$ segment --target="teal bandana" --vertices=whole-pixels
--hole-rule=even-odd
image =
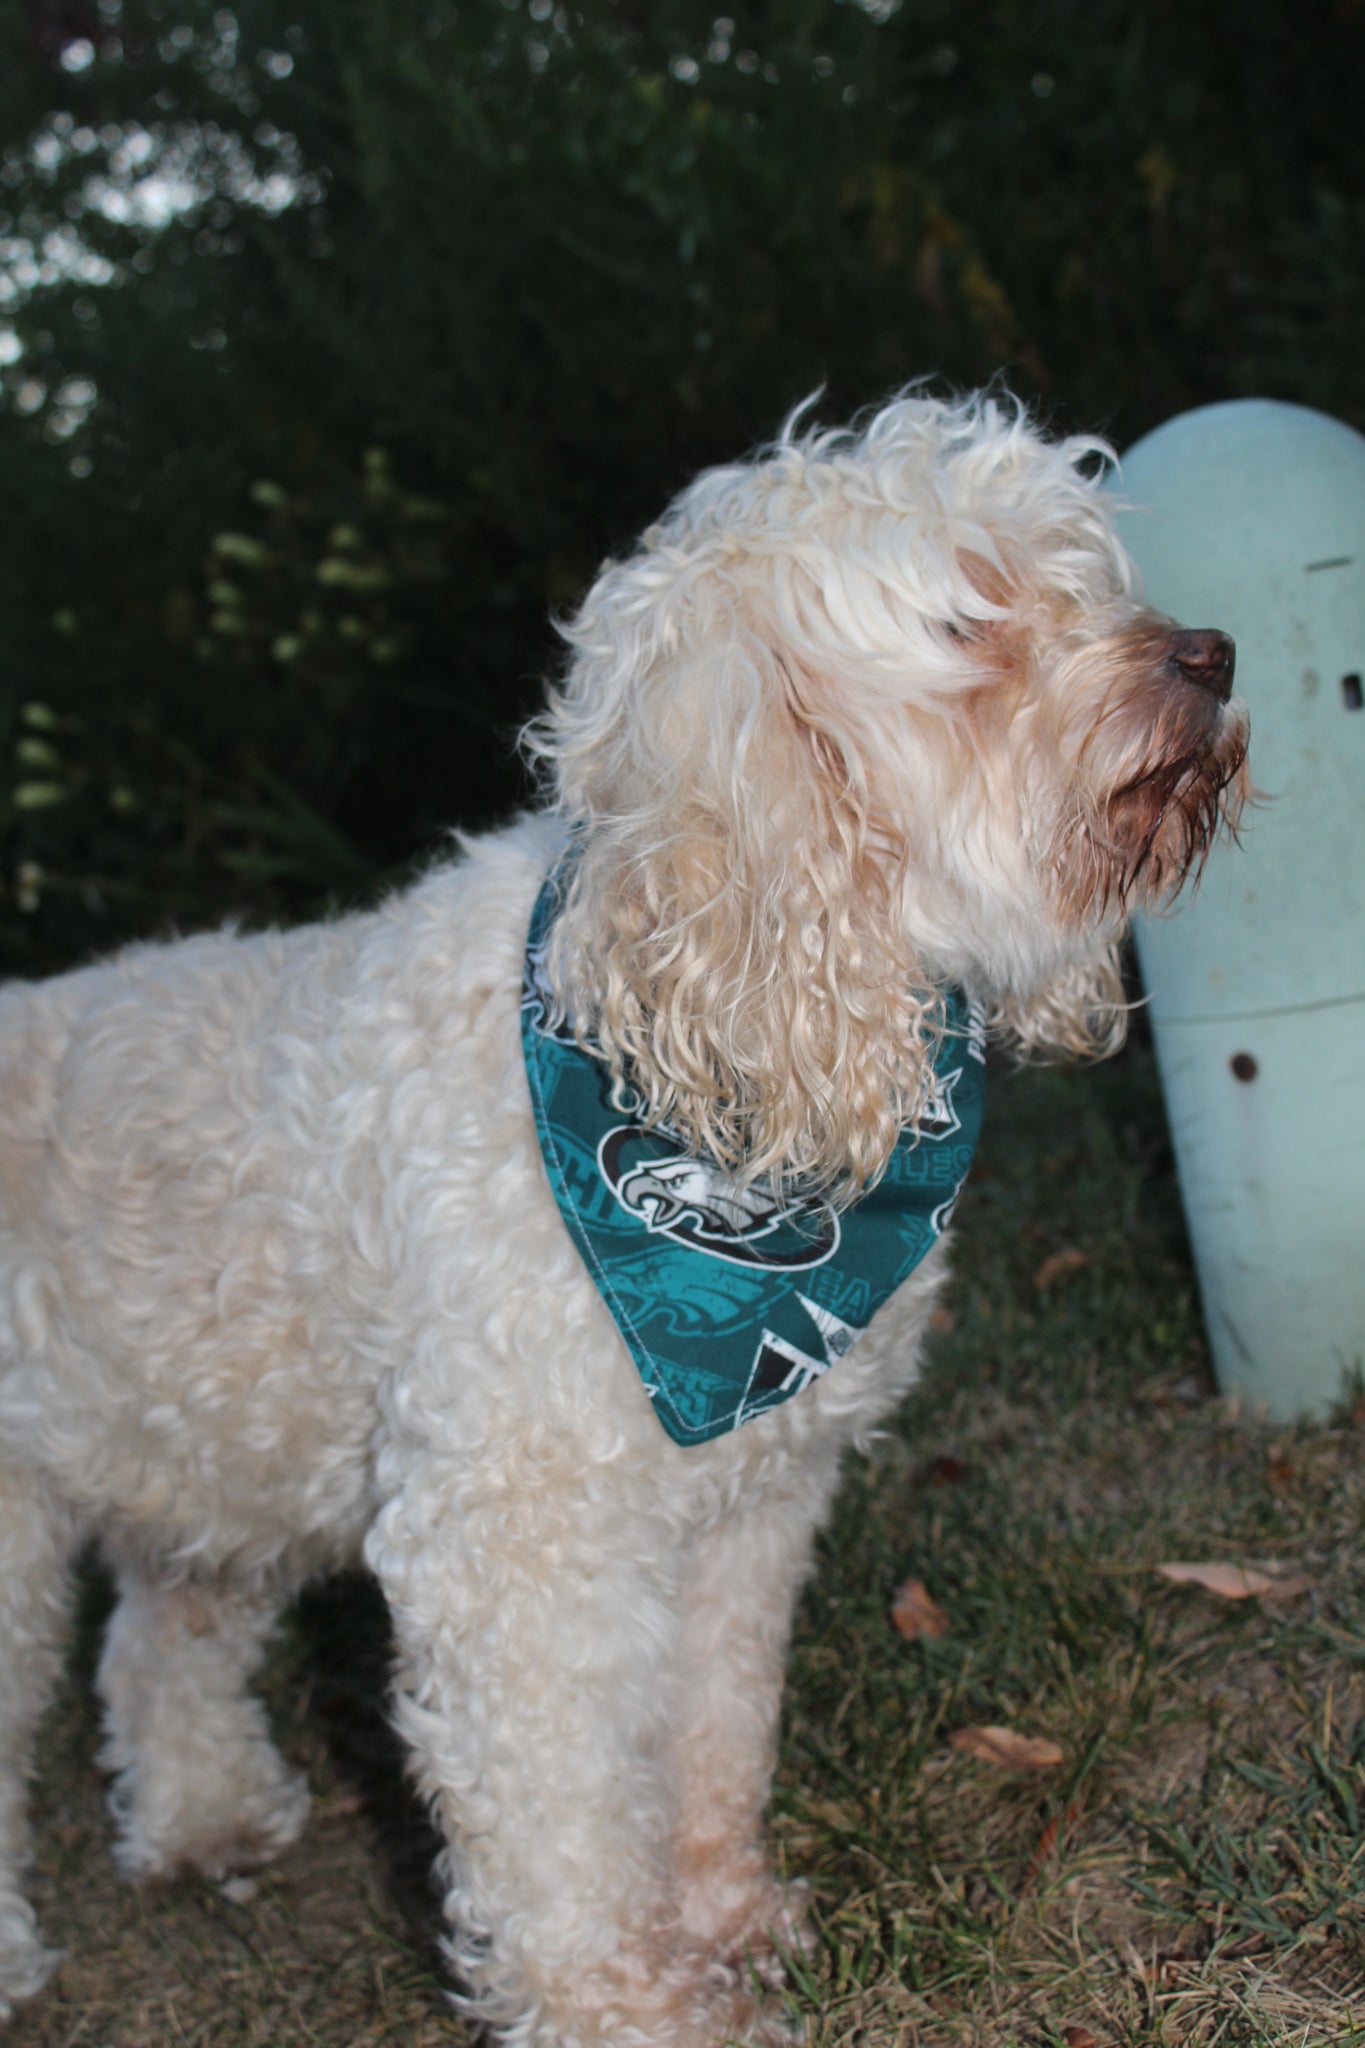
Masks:
[[[843,1357],[879,1308],[915,1268],[944,1230],[979,1135],[984,1105],[984,1020],[980,1007],[952,989],[928,1102],[916,1126],[902,1130],[883,1177],[850,1208],[838,1212],[824,1199],[794,1195],[780,1202],[760,1184],[738,1185],[715,1163],[686,1153],[662,1124],[651,1128],[611,1102],[611,1078],[605,1063],[577,1044],[568,1025],[555,1026],[543,975],[544,951],[559,893],[554,875],[539,896],[529,934],[521,1013],[524,1054],[546,1171],[565,1222],[621,1332],[664,1429],[679,1445],[697,1444],[726,1433],[799,1392]]]

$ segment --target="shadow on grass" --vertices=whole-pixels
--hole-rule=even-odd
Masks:
[[[386,1604],[374,1579],[360,1571],[348,1571],[308,1586],[295,1606],[289,1630],[296,1657],[295,1677],[305,1680],[308,1719],[321,1736],[335,1778],[358,1798],[364,1820],[382,1860],[387,1891],[433,1972],[442,1971],[440,1903],[433,1880],[433,1868],[442,1840],[405,1774],[403,1748],[390,1723],[388,1706],[394,1642]]]

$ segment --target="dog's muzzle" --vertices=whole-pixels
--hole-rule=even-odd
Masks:
[[[1215,629],[1179,630],[1171,634],[1166,661],[1187,681],[1209,692],[1223,703],[1230,699],[1235,667],[1235,644],[1228,635]]]

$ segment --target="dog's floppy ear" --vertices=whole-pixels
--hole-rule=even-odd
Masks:
[[[567,1014],[672,1131],[734,1171],[807,1181],[839,1199],[853,1195],[883,1168],[899,1130],[921,1104],[941,1020],[941,1000],[926,987],[903,937],[904,844],[874,804],[865,735],[849,722],[848,692],[786,651],[770,583],[732,542],[703,548],[652,535],[632,560],[606,568],[567,633],[575,654],[563,687],[527,736],[532,751],[551,765],[557,798],[579,841],[572,882],[550,949],[549,972]]]

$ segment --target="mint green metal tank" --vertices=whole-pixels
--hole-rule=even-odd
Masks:
[[[1213,1357],[1221,1386],[1282,1417],[1324,1408],[1342,1393],[1344,1374],[1365,1364],[1365,550],[1365,438],[1327,415],[1256,399],[1213,406],[1174,418],[1127,453],[1117,491],[1130,507],[1120,521],[1150,602],[1190,627],[1222,627],[1237,640],[1236,689],[1251,709],[1251,778],[1266,800],[1247,811],[1241,846],[1216,848],[1199,891],[1166,917],[1145,919],[1137,936]]]

